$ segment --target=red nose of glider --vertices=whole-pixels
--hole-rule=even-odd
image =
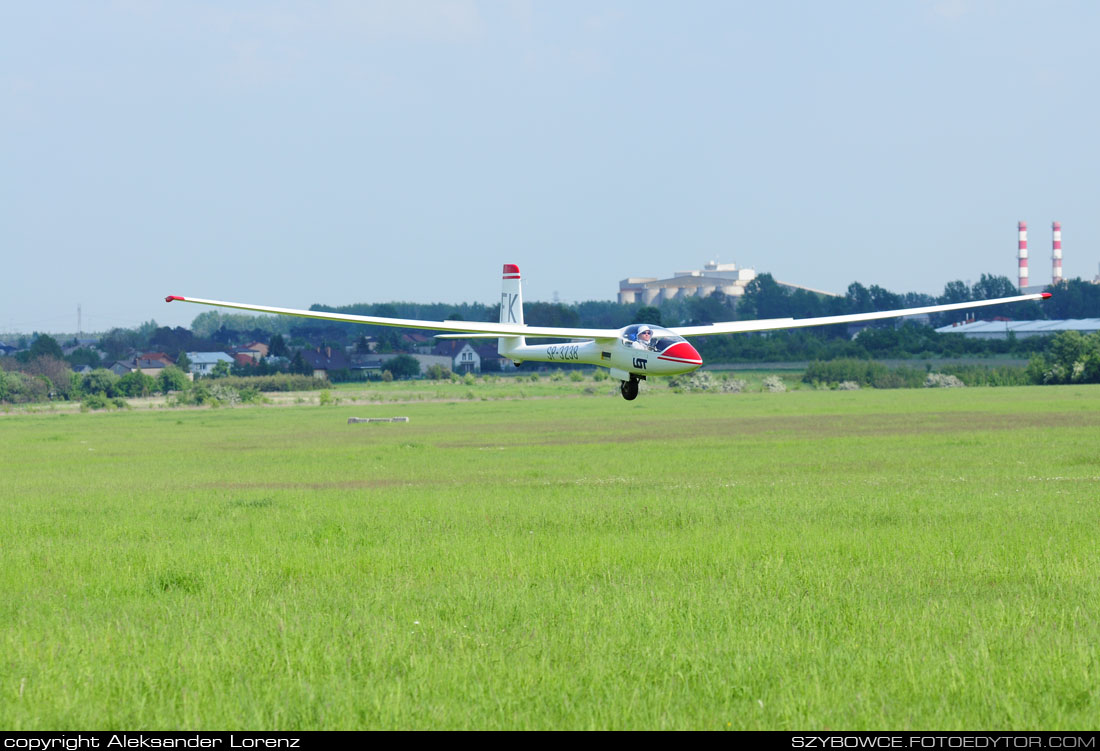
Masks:
[[[660,354],[659,359],[686,365],[702,366],[702,358],[692,345],[685,341],[682,341],[674,344]]]

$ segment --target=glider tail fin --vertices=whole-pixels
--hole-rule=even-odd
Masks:
[[[518,266],[514,264],[504,264],[503,269],[502,290],[499,323],[524,325],[520,270]],[[525,339],[522,335],[498,339],[498,353],[507,357],[516,347],[522,347],[526,345]]]

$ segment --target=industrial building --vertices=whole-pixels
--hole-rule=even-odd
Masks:
[[[672,278],[661,279],[653,277],[631,277],[621,281],[618,296],[619,303],[628,304],[640,303],[649,306],[656,306],[665,301],[694,296],[706,297],[717,291],[732,297],[739,297],[743,295],[747,286],[756,276],[755,270],[750,268],[739,268],[735,263],[721,264],[710,260],[701,270],[677,271]],[[837,294],[781,282],[777,282],[782,286],[792,289],[801,289],[831,297]]]
[[[976,320],[958,323],[937,328],[937,333],[959,333],[969,337],[985,339],[1007,339],[1010,332],[1018,338],[1056,334],[1065,331],[1077,331],[1083,334],[1089,334],[1100,331],[1100,318],[1089,318],[1087,319],[1040,320],[1025,320],[1021,321],[1003,320],[984,321]]]

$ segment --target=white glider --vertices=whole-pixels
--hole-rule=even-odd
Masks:
[[[621,381],[621,393],[626,400],[636,399],[639,381],[651,376],[667,376],[692,372],[703,365],[702,358],[685,337],[766,331],[867,321],[1050,298],[1050,293],[1036,293],[986,300],[865,313],[799,319],[789,318],[722,322],[704,325],[665,328],[637,323],[620,329],[600,329],[534,326],[524,325],[520,270],[515,264],[504,264],[499,322],[432,321],[356,315],[229,302],[173,295],[166,296],[166,302],[178,301],[265,313],[296,316],[330,321],[444,331],[440,338],[498,338],[498,353],[518,364],[523,361],[562,362],[589,364],[609,368],[611,376]],[[573,343],[533,345],[526,343],[526,337],[573,339]]]

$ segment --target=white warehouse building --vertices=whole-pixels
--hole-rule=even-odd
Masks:
[[[935,330],[939,333],[959,333],[969,337],[989,339],[1006,339],[1010,332],[1018,338],[1055,334],[1065,331],[1077,331],[1083,334],[1089,334],[1100,331],[1100,318],[1083,319],[1044,320],[1022,321],[998,320],[989,321],[977,320],[940,327]]]

